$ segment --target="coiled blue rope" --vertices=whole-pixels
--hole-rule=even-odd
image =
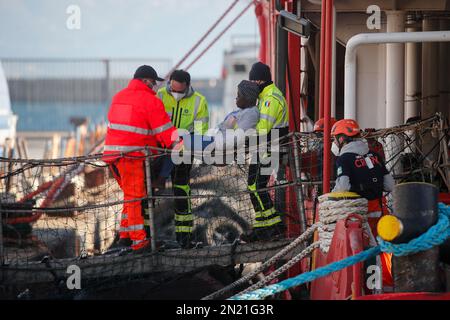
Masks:
[[[275,284],[244,294],[231,297],[230,300],[260,300],[264,298],[284,291],[296,286],[312,281],[371,258],[383,252],[391,253],[397,256],[403,256],[412,254],[430,249],[445,242],[450,236],[450,207],[439,202],[439,217],[438,222],[425,233],[405,244],[393,244],[385,241],[378,237],[379,245],[344,259],[322,267],[310,272],[304,273],[292,278],[287,279]]]
[[[393,244],[384,240],[379,237],[377,239],[383,252],[391,253],[396,256],[401,256],[410,255],[422,251],[428,250],[443,243],[446,239],[450,237],[450,207],[440,202],[438,205],[439,210],[438,217],[438,222],[427,230],[427,232],[405,244]]]

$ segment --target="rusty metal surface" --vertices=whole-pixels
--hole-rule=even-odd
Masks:
[[[441,271],[439,263],[439,248],[432,248],[434,249],[408,256],[400,257],[393,257],[392,263],[394,283],[394,292],[438,292],[443,290],[439,275],[441,274]]]

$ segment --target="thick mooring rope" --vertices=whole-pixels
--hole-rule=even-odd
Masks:
[[[439,206],[439,220],[435,225],[429,228],[427,232],[405,244],[393,244],[378,238],[380,245],[341,260],[322,267],[310,272],[304,273],[292,278],[287,279],[279,283],[262,288],[249,293],[233,296],[230,300],[259,300],[302,284],[308,282],[312,281],[371,258],[383,252],[391,253],[398,256],[410,255],[421,251],[425,251],[443,243],[450,237],[450,207],[440,203]]]
[[[337,221],[347,218],[350,214],[359,214],[364,218],[367,213],[367,206],[368,202],[366,198],[348,199],[344,199],[337,201],[329,200],[329,194],[326,194],[319,197],[319,219],[322,225],[318,228],[320,243],[320,247],[323,252],[327,253],[329,250]]]

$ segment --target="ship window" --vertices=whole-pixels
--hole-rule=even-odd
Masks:
[[[232,67],[234,67],[234,71],[238,73],[240,72],[245,73],[246,71],[246,66],[243,64],[236,64]]]

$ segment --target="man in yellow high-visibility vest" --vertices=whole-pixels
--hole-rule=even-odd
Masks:
[[[257,83],[261,91],[258,98],[258,106],[260,113],[260,118],[256,126],[256,131],[259,137],[267,136],[268,142],[276,129],[280,138],[289,133],[289,114],[287,104],[282,92],[278,89],[272,81],[271,73],[269,65],[258,62],[253,65],[249,74],[249,80]],[[259,158],[255,163],[252,163],[249,168],[248,183],[248,188],[251,192],[250,196],[255,212],[255,220],[253,224],[253,229],[251,233],[242,235],[241,239],[247,242],[262,240],[268,240],[276,238],[282,235],[284,230],[284,226],[280,214],[275,208],[268,191],[256,191],[267,187],[271,175],[261,174],[261,169],[269,167],[272,164],[262,164]]]
[[[176,70],[170,75],[170,80],[165,87],[160,89],[157,95],[162,101],[168,114],[176,128],[186,130],[191,134],[201,135],[205,134],[208,129],[209,123],[209,115],[207,101],[205,97],[193,89],[190,84],[191,82],[190,74],[183,70]],[[193,222],[194,218],[192,213],[191,202],[189,198],[179,199],[175,199],[175,223],[177,242],[184,248],[188,248],[191,244],[191,237],[193,229]],[[172,173],[173,190],[175,196],[185,196],[189,197],[191,193],[189,184],[192,165],[183,163],[176,165]]]

